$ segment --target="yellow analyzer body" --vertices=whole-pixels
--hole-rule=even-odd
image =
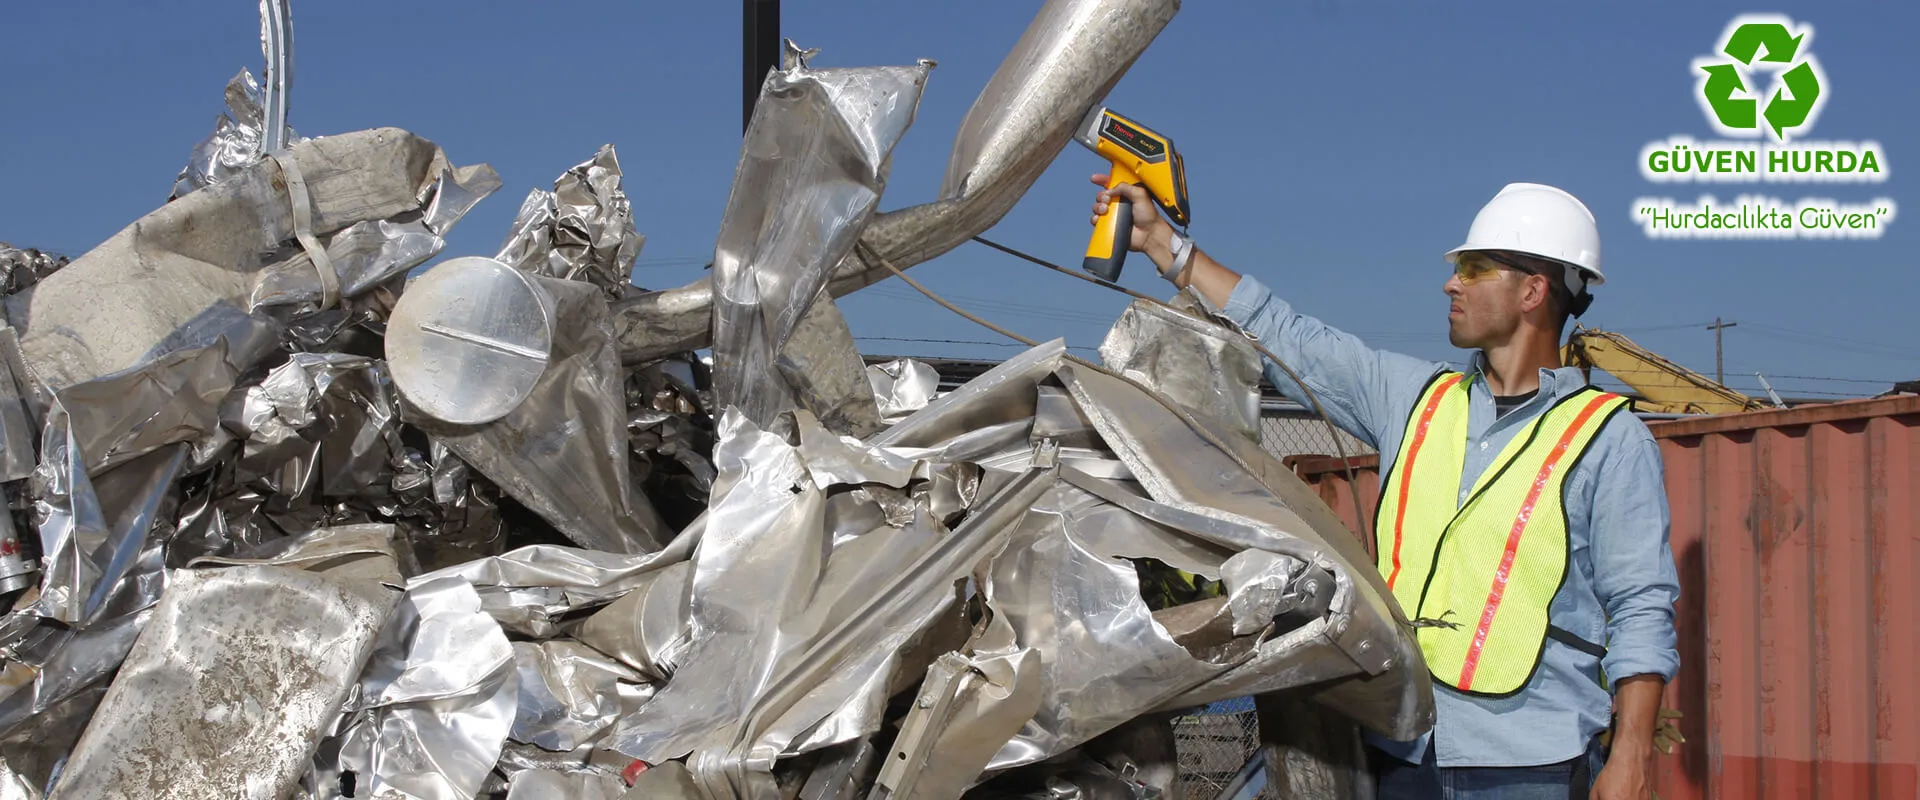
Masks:
[[[1096,107],[1088,115],[1075,134],[1075,139],[1111,163],[1108,188],[1130,183],[1142,185],[1174,222],[1184,228],[1191,221],[1183,161],[1171,140],[1105,107]],[[1097,222],[1083,262],[1083,270],[1108,281],[1116,281],[1123,267],[1133,226],[1133,210],[1129,201],[1110,202],[1107,211]]]

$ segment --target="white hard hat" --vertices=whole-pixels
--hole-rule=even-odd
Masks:
[[[1555,187],[1532,183],[1510,183],[1491,199],[1474,218],[1465,242],[1446,254],[1450,261],[1459,253],[1472,250],[1505,250],[1533,255],[1576,267],[1584,275],[1567,274],[1566,279],[1570,290],[1577,296],[1584,285],[1599,285],[1605,282],[1600,267],[1601,247],[1595,218],[1586,206],[1568,192]]]

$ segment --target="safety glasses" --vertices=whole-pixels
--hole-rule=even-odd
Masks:
[[[1520,264],[1507,262],[1484,252],[1465,252],[1458,255],[1454,260],[1455,273],[1463,283],[1471,284],[1493,277],[1501,268],[1512,269],[1523,274],[1538,274],[1536,271]]]

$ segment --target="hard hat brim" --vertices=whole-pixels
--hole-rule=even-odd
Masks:
[[[1515,252],[1561,264],[1565,267],[1579,271],[1588,287],[1603,285],[1605,280],[1602,274],[1589,268],[1571,262],[1564,259],[1523,249],[1488,246],[1466,243],[1446,251],[1443,256],[1448,263],[1455,263],[1460,253],[1478,251],[1502,251]]]

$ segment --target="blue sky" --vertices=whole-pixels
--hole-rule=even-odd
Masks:
[[[1920,69],[1905,58],[1920,12],[1914,3],[1513,3],[1189,2],[1110,95],[1109,103],[1171,136],[1187,161],[1196,240],[1223,263],[1261,278],[1305,311],[1381,346],[1434,359],[1461,360],[1445,340],[1444,251],[1458,243],[1477,208],[1507,181],[1552,182],[1579,195],[1599,216],[1609,280],[1586,318],[1706,374],[1713,370],[1712,318],[1725,317],[1728,383],[1758,394],[1757,369],[1789,396],[1868,395],[1919,375],[1920,199],[1906,173],[1920,153]],[[495,253],[521,197],[610,142],[618,147],[645,247],[635,281],[653,289],[693,280],[708,260],[735,166],[740,132],[739,4],[731,1],[662,3],[296,0],[293,127],[307,137],[396,125],[438,142],[457,163],[490,162],[506,185],[461,222],[442,258]],[[261,71],[254,2],[9,3],[0,83],[0,240],[78,255],[160,204],[193,145],[212,129],[225,81],[243,67]],[[1789,204],[1806,195],[1855,202],[1889,196],[1905,207],[1878,241],[1649,241],[1631,219],[1634,197],[1716,195],[1726,203],[1747,187],[1648,184],[1636,161],[1643,144],[1675,134],[1714,137],[1694,98],[1690,60],[1711,50],[1727,21],[1745,11],[1777,11],[1810,21],[1831,94],[1811,138],[1878,141],[1890,176],[1884,184],[1764,186]],[[782,34],[821,51],[816,67],[937,62],[913,128],[898,148],[883,209],[933,199],[960,120],[1039,4],[784,0]],[[928,285],[1024,335],[1094,348],[1126,299],[970,244],[913,270]],[[995,337],[888,280],[842,301],[866,352],[1004,358]],[[1078,263],[1098,158],[1072,144],[989,237],[1065,263]],[[1135,259],[1124,282],[1163,295],[1166,289]]]

